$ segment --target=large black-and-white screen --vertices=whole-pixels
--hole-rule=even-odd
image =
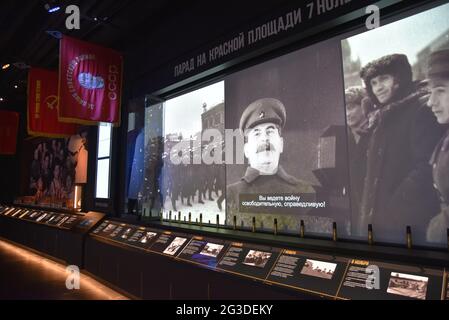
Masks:
[[[373,30],[362,29],[324,41],[229,75],[221,81],[147,108],[145,132],[145,176],[143,196],[153,210],[163,209],[164,216],[187,221],[233,225],[234,220],[238,227],[272,230],[276,222],[278,232],[298,233],[302,222],[307,234],[331,235],[333,222],[337,222],[338,236],[350,239],[366,239],[369,224],[373,229],[376,242],[404,243],[406,226],[411,226],[414,242],[418,244],[437,246],[445,244],[449,218],[447,206],[440,197],[443,190],[435,190],[431,161],[432,154],[447,130],[447,125],[438,120],[429,104],[430,93],[427,78],[427,65],[431,53],[449,47],[449,4],[385,22],[383,26]],[[155,137],[155,121],[161,123],[159,137]]]

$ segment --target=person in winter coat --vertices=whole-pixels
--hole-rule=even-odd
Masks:
[[[358,233],[358,227],[360,223],[360,208],[361,198],[363,193],[364,181],[366,175],[367,151],[367,147],[369,139],[369,135],[367,129],[368,123],[368,119],[367,115],[369,110],[365,109],[364,103],[366,96],[366,90],[361,87],[350,87],[345,90],[346,120],[348,130],[347,131],[348,153],[350,164],[349,170],[350,184],[350,193],[352,217],[351,219],[352,233],[354,235]]]
[[[429,107],[435,115],[438,123],[445,126],[446,132],[436,147],[430,161],[433,172],[433,180],[435,189],[441,201],[441,212],[431,220],[427,229],[427,241],[431,242],[446,243],[448,239],[447,229],[449,228],[449,50],[441,50],[434,53],[430,56],[428,70],[429,85],[431,92],[428,102]]]
[[[429,93],[425,90],[418,90],[413,82],[411,66],[405,54],[392,54],[373,61],[362,68],[360,75],[365,84],[367,92],[374,106],[374,110],[369,115],[368,129],[370,133],[367,152],[367,168],[361,205],[360,231],[366,235],[367,224],[372,224],[378,239],[397,242],[405,238],[405,230],[408,225],[412,227],[414,239],[418,242],[425,241],[425,229],[430,220],[439,211],[439,203],[432,186],[432,175],[429,161],[433,151],[443,132],[435,117],[425,105],[422,98]]]

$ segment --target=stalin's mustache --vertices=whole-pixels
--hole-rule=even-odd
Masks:
[[[258,146],[256,153],[271,151],[275,151],[276,150],[274,146],[274,145],[269,142],[267,142]]]

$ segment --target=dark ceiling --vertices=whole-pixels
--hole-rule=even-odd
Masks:
[[[52,69],[56,69],[58,65],[59,41],[46,32],[55,30],[74,37],[116,49],[123,52],[129,44],[138,39],[142,24],[146,26],[145,30],[152,30],[151,25],[155,26],[171,12],[183,11],[188,1],[178,2],[163,0],[140,1],[136,0],[62,0],[57,2],[61,9],[53,13],[48,13],[44,7],[46,3],[52,1],[36,0],[19,1],[15,0],[2,0],[0,4],[0,65],[8,63],[12,66],[5,70],[0,70],[0,95],[4,100],[1,104],[18,103],[26,101],[26,86],[27,70],[14,67],[13,63],[22,62],[26,65]],[[65,26],[65,21],[68,16],[65,12],[66,6],[75,4],[79,6],[81,13],[81,30],[68,30]]]
[[[28,71],[14,66],[14,63],[21,62],[31,66],[57,70],[59,58],[59,40],[46,32],[55,31],[120,51],[125,54],[126,69],[136,76],[141,73],[148,72],[188,52],[223,34],[232,34],[232,30],[256,18],[270,13],[280,6],[291,4],[298,5],[299,0],[273,0],[269,1],[249,0],[232,0],[222,1],[199,0],[193,1],[156,0],[0,0],[0,66],[8,63],[12,65],[6,70],[0,69],[0,104],[0,109],[24,110],[26,99],[26,83]],[[81,30],[67,30],[64,24],[68,16],[65,12],[65,8],[70,5],[78,5],[81,12]],[[44,7],[45,3],[56,3],[62,8],[54,13],[48,13]],[[140,63],[136,63],[135,59],[145,61],[145,67]]]

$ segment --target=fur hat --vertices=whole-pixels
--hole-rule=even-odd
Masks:
[[[363,87],[359,86],[352,86],[354,87],[350,87],[345,90],[345,99],[346,103],[353,103],[359,105],[361,104],[363,98],[366,97],[366,91]]]
[[[361,69],[360,76],[363,80],[367,89],[369,95],[377,102],[377,98],[373,95],[370,82],[372,78],[386,74],[392,75],[398,81],[400,90],[402,92],[401,96],[404,96],[404,93],[408,93],[412,87],[413,80],[412,69],[410,64],[406,55],[402,54],[393,54],[384,56],[369,63]]]
[[[428,77],[430,78],[435,77],[442,76],[446,78],[449,77],[449,49],[445,49],[445,50],[436,51],[431,54],[429,58],[428,67]]]

